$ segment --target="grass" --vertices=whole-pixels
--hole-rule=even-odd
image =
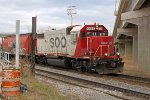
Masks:
[[[37,80],[32,76],[30,78],[28,77],[21,79],[23,83],[27,85],[28,86],[28,90],[27,92],[22,94],[19,96],[13,98],[13,100],[66,100],[66,97],[61,95],[55,88],[45,83],[43,83]]]
[[[24,93],[19,95],[19,96],[14,97],[10,97],[10,99],[8,100],[80,100],[80,99],[77,94],[76,96],[74,93],[70,93],[63,95],[51,84],[51,85],[47,83],[37,80],[31,72],[30,61],[29,63],[28,59],[25,58],[21,59],[20,58],[21,74],[21,81],[22,83],[27,85],[28,88],[27,92]],[[14,59],[12,59],[12,64],[14,63]]]
[[[21,73],[21,82],[27,85],[28,89],[27,92],[24,93],[19,95],[19,96],[9,98],[12,100],[66,100],[67,96],[64,96],[59,93],[56,88],[51,85],[50,85],[47,83],[39,81],[36,79],[34,77],[30,70],[31,70],[30,65],[30,63],[25,59],[20,59]]]

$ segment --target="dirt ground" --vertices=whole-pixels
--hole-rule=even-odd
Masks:
[[[125,74],[134,75],[132,76],[137,76],[141,77],[150,78],[150,73],[148,72],[143,71],[142,69],[138,67],[139,66],[130,59],[132,58],[123,57],[123,61],[125,62],[124,66],[124,70],[123,73]]]

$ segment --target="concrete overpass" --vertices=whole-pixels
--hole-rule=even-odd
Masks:
[[[146,72],[150,71],[150,0],[120,0],[120,2],[118,10],[115,14],[116,16],[115,26],[114,27],[113,34],[115,38],[115,41],[118,46],[119,52],[120,52],[122,56],[128,57],[129,59],[133,60],[134,63],[138,65],[137,67]]]

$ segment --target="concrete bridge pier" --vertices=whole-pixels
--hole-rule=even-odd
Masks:
[[[123,43],[122,42],[119,46],[119,52],[121,56],[124,56],[125,54],[125,44]]]
[[[138,18],[138,20],[137,20],[139,25],[138,28],[138,63],[139,67],[142,67],[140,68],[146,71],[150,71],[150,16],[146,16],[148,17]]]
[[[125,56],[127,57],[131,57],[132,55],[132,59],[128,61],[134,60],[135,67],[139,70],[136,72],[146,72],[150,73],[150,0],[120,0],[120,2],[118,10],[116,14],[114,15],[118,16],[116,18],[113,34],[116,40],[119,41],[120,39],[124,40],[125,42]],[[130,42],[125,41],[128,37],[129,38],[133,40]],[[133,71],[135,71],[134,69]]]
[[[132,58],[135,64],[136,63],[137,65],[138,61],[138,34],[135,34],[133,37],[133,45]]]
[[[125,44],[125,57],[132,58],[132,42],[130,41],[126,41]]]

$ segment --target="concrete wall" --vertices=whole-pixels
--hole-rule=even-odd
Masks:
[[[125,56],[131,58],[132,56],[132,41],[129,41],[125,42]]]
[[[145,17],[139,18],[137,19],[138,23],[138,63],[139,67],[140,67],[146,71],[150,71],[150,16]]]
[[[136,33],[133,37],[133,45],[132,58],[135,64],[136,63],[137,65],[138,61],[138,33]]]
[[[119,45],[119,52],[121,56],[124,56],[125,54],[125,44],[121,44],[123,45]]]

